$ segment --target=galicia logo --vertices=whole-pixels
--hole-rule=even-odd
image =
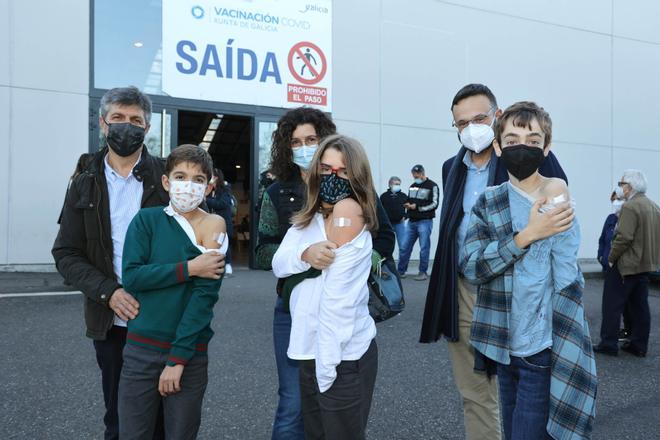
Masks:
[[[192,16],[197,19],[201,19],[204,17],[205,13],[204,9],[200,6],[197,5],[192,7],[191,12]]]
[[[306,4],[304,10],[299,10],[298,12],[302,13],[313,12],[317,12],[322,14],[326,14],[329,12],[328,8],[320,5],[312,4]]]

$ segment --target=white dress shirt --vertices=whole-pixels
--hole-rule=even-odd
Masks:
[[[132,171],[126,178],[117,173],[109,164],[107,154],[104,160],[109,201],[111,232],[113,247],[113,266],[115,274],[119,283],[122,283],[122,260],[124,243],[128,227],[130,223],[141,207],[141,201],[143,194],[143,183],[137,180]],[[125,327],[128,325],[115,314],[114,325]],[[139,163],[140,159],[139,157],[132,169]]]
[[[316,360],[316,377],[320,391],[325,392],[331,387],[336,377],[336,367],[342,361],[358,361],[367,350],[376,335],[376,326],[369,313],[367,280],[371,269],[372,239],[369,231],[364,228],[357,237],[335,250],[335,260],[319,277],[304,280],[293,289],[290,301],[292,326],[287,354],[293,360]],[[274,256],[272,264],[273,272],[279,279],[308,270],[311,265],[301,260],[302,253],[312,244],[327,240],[322,214],[318,214],[306,228],[290,227]]]

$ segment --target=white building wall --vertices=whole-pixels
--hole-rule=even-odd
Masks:
[[[493,89],[502,108],[518,100],[535,100],[549,111],[554,121],[554,149],[569,178],[572,193],[577,201],[583,239],[579,257],[594,258],[603,221],[609,211],[609,193],[625,168],[642,168],[649,180],[649,196],[660,201],[660,143],[656,133],[660,70],[660,4],[652,0],[540,0],[464,1],[414,0],[334,0],[333,9],[334,113],[340,130],[361,140],[366,145],[379,192],[385,189],[389,175],[397,174],[409,185],[411,165],[422,162],[431,178],[440,184],[442,163],[459,148],[448,107],[457,89],[470,82],[483,82]],[[53,263],[49,252],[57,230],[56,223],[68,179],[79,154],[88,150],[89,52],[89,1],[55,0],[40,2],[0,0],[0,188],[0,267]],[[431,258],[434,254],[438,228],[436,219]]]
[[[57,231],[57,221],[69,177],[79,155],[88,150],[89,43],[89,6],[87,1],[67,0],[53,0],[39,3],[19,0],[0,0],[0,133],[0,185],[4,190],[0,192],[0,265],[29,265],[52,264],[50,250]]]
[[[442,163],[455,154],[459,147],[449,108],[454,94],[465,84],[477,81],[488,85],[497,96],[501,109],[519,100],[534,100],[548,110],[553,119],[553,149],[570,180],[570,189],[576,201],[583,237],[579,257],[594,258],[602,225],[610,210],[609,195],[625,168],[640,168],[649,178],[649,196],[660,201],[660,140],[656,134],[656,108],[660,98],[660,29],[656,25],[660,7],[656,1],[593,0],[578,2],[563,0],[456,1],[420,0],[409,2],[398,0],[369,0],[357,2],[334,1],[333,51],[334,69],[334,116],[340,130],[363,141],[373,161],[372,167],[379,191],[385,190],[390,175],[402,176],[404,185],[411,183],[410,168],[416,163],[423,163],[429,177],[440,184]],[[437,242],[438,223],[436,219],[432,241],[431,259]]]

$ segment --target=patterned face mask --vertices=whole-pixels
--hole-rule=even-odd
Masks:
[[[352,189],[349,180],[337,176],[336,172],[332,172],[331,174],[322,176],[320,184],[320,196],[322,201],[333,205],[342,200],[351,196],[352,194]]]
[[[177,211],[185,213],[192,211],[200,205],[204,199],[206,185],[192,182],[193,181],[170,181],[170,190],[169,188],[170,202]]]

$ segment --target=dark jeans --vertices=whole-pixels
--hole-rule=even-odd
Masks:
[[[278,297],[274,308],[273,331],[274,350],[278,374],[278,390],[279,400],[272,431],[272,440],[304,440],[304,432],[301,408],[298,362],[287,357],[287,353],[291,330],[291,314],[284,310],[282,298]]]
[[[123,361],[122,353],[126,340],[127,329],[125,327],[113,326],[108,333],[105,341],[93,341],[94,346],[96,353],[97,364],[101,370],[103,393],[106,411],[104,417],[105,431],[104,436],[105,440],[115,440],[119,438],[117,406],[118,398],[118,388]]]
[[[337,376],[332,386],[325,393],[320,393],[316,379],[314,360],[300,361],[300,381],[303,416],[306,440],[326,439],[331,440],[364,440],[378,367],[378,352],[375,338],[363,356],[358,361],[342,361],[336,368]]]
[[[539,353],[526,357],[510,357],[511,361],[510,365],[497,364],[497,373],[499,385],[500,405],[502,417],[504,436],[506,440],[532,440],[551,439],[546,430],[549,411],[551,368],[551,349],[546,349]]]
[[[157,424],[158,414],[162,402],[165,435],[167,439],[191,440],[196,439],[201,421],[202,403],[208,380],[208,356],[195,355],[184,368],[180,383],[181,389],[178,393],[163,397],[158,392],[159,378],[166,365],[168,354],[128,344],[124,350],[124,361],[119,389],[119,403],[118,407],[120,440],[139,440],[152,438]]]
[[[650,329],[650,311],[648,301],[648,288],[649,278],[647,273],[634,274],[622,277],[615,265],[606,272],[604,284],[602,304],[601,346],[618,350],[618,335],[622,313],[628,307],[630,318],[630,342],[633,348],[643,352],[647,352]]]

